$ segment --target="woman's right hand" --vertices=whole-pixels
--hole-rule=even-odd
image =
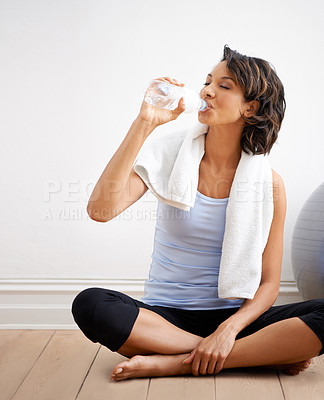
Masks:
[[[185,110],[185,106],[183,96],[178,103],[178,107],[173,110],[169,110],[157,107],[149,104],[144,100],[143,100],[138,118],[151,124],[155,127],[166,123],[173,120],[177,119],[180,114]],[[179,83],[174,79],[167,77],[159,78],[155,80],[160,80],[171,84],[175,84],[177,86],[183,87],[184,85],[183,83]]]

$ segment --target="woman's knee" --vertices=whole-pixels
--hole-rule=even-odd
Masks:
[[[101,288],[88,288],[79,293],[75,298],[72,304],[72,313],[75,321],[81,330],[88,338],[94,342],[99,342],[113,351],[117,351],[128,337],[131,328],[137,316],[139,310],[131,298],[120,292]]]
[[[88,288],[82,291],[74,298],[71,309],[73,317],[75,321],[79,327],[84,327],[88,326],[92,324],[94,309],[100,299],[102,290],[104,289],[93,287],[95,288]]]

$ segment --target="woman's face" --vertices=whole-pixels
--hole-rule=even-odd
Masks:
[[[198,119],[200,123],[210,125],[208,126],[231,124],[239,122],[244,126],[244,121],[239,113],[244,112],[246,105],[243,95],[243,91],[237,82],[234,76],[227,67],[226,60],[216,65],[212,72],[206,77],[206,84],[200,93],[200,97],[210,103],[213,108],[207,111],[200,111],[198,114]]]

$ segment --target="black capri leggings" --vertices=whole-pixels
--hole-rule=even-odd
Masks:
[[[85,336],[94,343],[98,342],[115,352],[124,344],[130,334],[139,312],[139,308],[145,308],[158,314],[176,326],[186,331],[202,337],[206,337],[213,333],[222,322],[238,311],[240,307],[208,310],[186,310],[161,306],[151,306],[120,292],[103,288],[92,287],[81,291],[75,298],[72,305],[72,313],[75,321]],[[253,322],[236,335],[237,339],[250,335],[266,326],[282,320],[294,317],[298,317],[308,325],[324,344],[324,299],[322,298],[283,305],[273,306],[261,315]],[[319,355],[324,354],[323,345]]]

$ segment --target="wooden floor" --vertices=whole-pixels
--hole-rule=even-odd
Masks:
[[[270,400],[324,400],[324,356],[314,358],[310,368],[296,376],[289,376],[277,371],[254,368],[224,369],[217,375],[164,377],[131,379],[119,382],[110,381],[110,373],[115,365],[126,358],[98,344],[91,343],[79,330],[0,330],[0,400],[29,400],[33,399],[48,400],[104,400],[163,400],[194,399],[208,400],[213,399]]]

